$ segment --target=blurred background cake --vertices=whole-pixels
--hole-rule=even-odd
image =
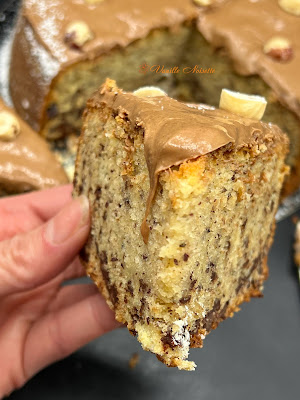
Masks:
[[[88,97],[107,76],[117,80],[118,84],[128,91],[147,84],[159,86],[172,96],[185,101],[202,102],[217,106],[221,88],[225,87],[245,93],[262,95],[269,101],[264,120],[278,124],[290,137],[291,147],[287,161],[291,168],[291,175],[284,187],[284,195],[291,193],[299,186],[300,172],[300,133],[299,114],[300,86],[297,76],[300,66],[299,33],[300,29],[299,6],[296,1],[261,0],[257,1],[245,0],[165,0],[146,2],[135,0],[103,0],[99,1],[81,0],[24,0],[14,43],[11,63],[10,88],[15,107],[22,117],[49,140],[73,133],[78,133],[81,125],[81,115]],[[153,64],[167,68],[178,67],[181,73],[156,73],[149,70]],[[214,73],[204,74],[193,72],[193,66],[214,69]]]
[[[67,183],[68,179],[62,167],[43,138],[31,129],[28,124],[21,120],[14,111],[5,105],[0,97],[0,195],[26,192],[32,190],[43,189]]]

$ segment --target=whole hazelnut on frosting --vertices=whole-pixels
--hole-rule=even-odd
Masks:
[[[236,114],[245,117],[257,120],[261,120],[264,114],[266,108],[267,102],[265,98],[261,96],[253,95],[246,94],[229,90],[224,88],[221,93],[220,99],[219,108]]]
[[[290,61],[292,59],[293,55],[293,50],[291,44],[287,38],[277,36],[269,39],[264,46],[264,53],[270,57],[277,61],[286,62]]]
[[[12,113],[5,111],[0,111],[0,141],[11,141],[15,139],[19,135],[20,131],[20,125],[18,120]]]
[[[144,86],[134,91],[133,94],[138,97],[156,97],[167,96],[167,94],[161,89],[157,87],[153,86]]]
[[[278,2],[280,7],[285,11],[291,14],[298,16],[300,16],[300,0],[279,0]]]
[[[67,25],[65,33],[65,39],[64,37],[65,43],[66,43],[71,47],[78,49],[81,49],[84,45],[94,37],[93,33],[87,24],[83,21],[73,21]]]

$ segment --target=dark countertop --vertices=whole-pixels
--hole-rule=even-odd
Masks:
[[[232,319],[226,320],[206,338],[203,349],[192,349],[190,358],[196,362],[198,366],[195,372],[187,372],[165,367],[151,354],[142,350],[139,343],[124,329],[107,334],[88,345],[70,357],[48,368],[35,377],[22,389],[10,396],[9,400],[37,399],[76,400],[102,399],[113,400],[118,399],[169,400],[176,398],[194,400],[294,400],[300,397],[299,379],[300,365],[300,292],[292,257],[292,241],[295,227],[290,217],[278,224],[274,242],[269,258],[270,276],[266,284],[263,299],[253,299],[250,303],[242,304],[242,310]],[[134,369],[129,369],[128,362],[132,354],[138,352],[141,359]]]

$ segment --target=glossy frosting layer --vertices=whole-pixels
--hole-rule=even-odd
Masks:
[[[150,189],[145,218],[142,225],[142,232],[145,242],[147,242],[149,232],[146,222],[156,191],[159,173],[171,167],[214,151],[228,144],[232,143],[236,149],[242,147],[274,140],[281,140],[287,143],[286,137],[277,126],[259,121],[245,118],[222,110],[200,106],[186,105],[166,96],[142,98],[130,93],[124,93],[115,86],[113,81],[107,80],[106,84],[94,96],[87,104],[91,107],[98,107],[103,103],[114,110],[118,111],[121,115],[127,115],[134,129],[137,125],[144,130],[144,136],[145,156],[149,172],[150,182]]]
[[[18,119],[20,126],[20,133],[13,141],[2,141],[0,138],[0,187],[10,193],[17,193],[35,189],[40,189],[54,186],[68,182],[66,175],[59,163],[51,152],[46,142],[23,121],[9,108],[0,100],[0,111],[7,111],[11,113]]]
[[[198,20],[198,29],[213,46],[226,48],[234,63],[235,69],[243,75],[258,74],[273,90],[281,102],[300,116],[300,81],[299,77],[300,63],[300,18],[283,11],[279,6],[277,0],[214,0],[211,7],[199,7],[191,0],[155,0],[151,1],[131,0],[104,0],[94,4],[84,0],[23,0],[23,21],[19,26],[21,30],[16,39],[21,45],[15,44],[14,57],[23,58],[17,54],[29,48],[32,54],[26,54],[26,58],[33,57],[35,61],[28,72],[39,76],[37,84],[39,101],[30,105],[35,112],[28,111],[30,123],[38,127],[37,121],[41,116],[43,102],[53,78],[65,67],[84,59],[93,59],[117,47],[125,47],[134,41],[145,37],[152,31],[159,28],[174,29],[185,21]],[[293,56],[291,60],[286,62],[277,61],[262,52],[264,45],[273,35],[282,36],[291,42]],[[65,41],[65,32],[70,23],[80,20],[86,23],[93,35],[92,39],[88,41],[78,50]],[[15,69],[21,69],[24,63],[20,62],[15,64]],[[22,107],[15,97],[19,112]],[[17,97],[23,97],[22,90]],[[37,72],[37,62],[41,71]],[[21,71],[12,71],[18,75]],[[21,44],[21,40],[29,42]]]
[[[32,26],[38,39],[59,62],[66,64],[85,58],[93,58],[98,55],[106,52],[117,46],[125,47],[133,41],[147,36],[152,29],[171,27],[175,28],[187,20],[194,18],[198,15],[199,8],[195,6],[191,0],[153,0],[149,1],[133,0],[106,0],[92,5],[84,0],[24,0],[23,14]],[[88,41],[80,50],[72,48],[65,40],[65,34],[68,24],[78,20],[85,21],[93,35],[93,39]]]
[[[282,102],[300,116],[300,16],[295,16],[284,11],[279,6],[277,0],[229,0],[212,8],[207,12],[203,12],[198,21],[198,28],[205,38],[217,48],[222,47],[226,48],[234,63],[235,69],[242,75],[258,74],[271,87]],[[268,40],[275,36],[279,36],[289,40],[293,54],[291,61],[281,62],[265,54],[263,49]]]

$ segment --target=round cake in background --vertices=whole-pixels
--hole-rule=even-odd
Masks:
[[[20,193],[38,189],[43,189],[67,183],[68,179],[62,167],[59,162],[51,151],[48,144],[43,138],[31,129],[28,124],[21,120],[15,112],[4,104],[0,97],[0,195]]]
[[[263,120],[277,124],[289,135],[291,144],[287,162],[291,168],[291,174],[284,186],[283,195],[291,194],[300,185],[300,82],[297,77],[300,66],[300,45],[299,40],[300,18],[297,12],[284,1],[270,0],[253,1],[249,0],[155,0],[151,2],[142,2],[138,0],[105,0],[99,1],[77,0],[24,0],[18,24],[13,47],[10,76],[11,95],[17,111],[33,127],[50,141],[72,134],[78,134],[81,128],[81,116],[88,97],[108,77],[115,79],[124,90],[131,91],[146,85],[159,87],[173,97],[187,102],[204,103],[217,106],[222,88],[266,97],[268,104]],[[213,71],[201,74],[201,69]]]

